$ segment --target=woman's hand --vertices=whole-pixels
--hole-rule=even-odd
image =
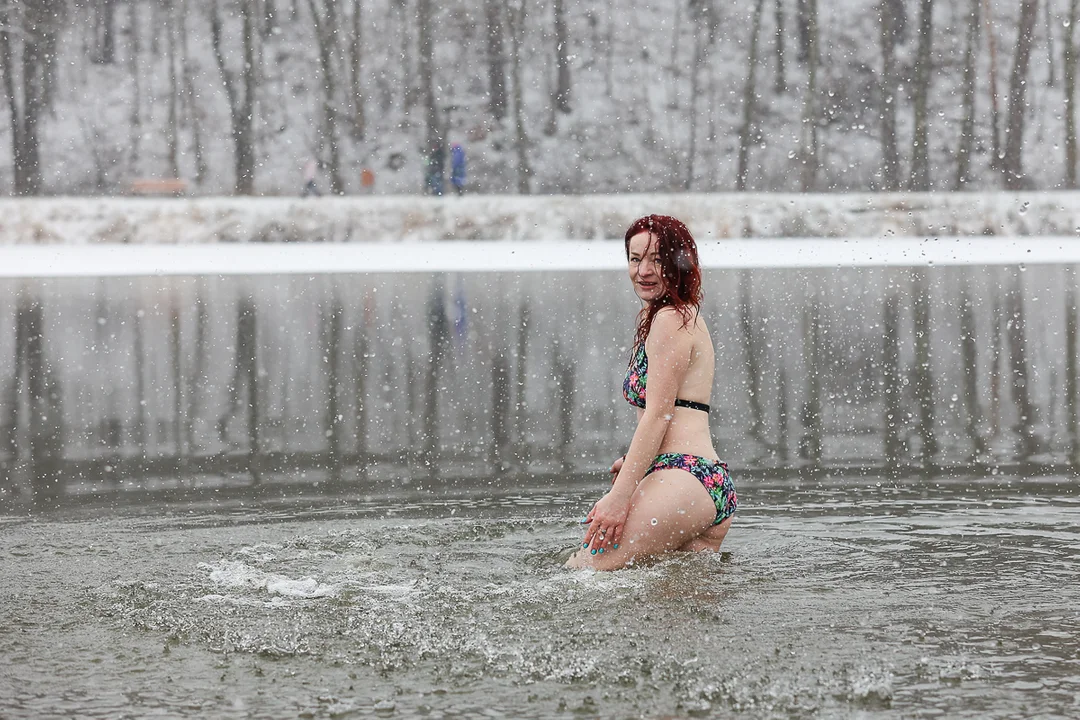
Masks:
[[[612,489],[592,507],[585,520],[589,525],[584,540],[584,547],[592,550],[602,552],[607,547],[617,547],[621,539],[621,535],[629,512],[631,495]]]
[[[611,480],[614,484],[614,482],[625,461],[625,454],[614,461],[609,470],[612,476]]]

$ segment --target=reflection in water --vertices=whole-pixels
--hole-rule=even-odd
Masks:
[[[72,279],[0,282],[0,373],[0,497],[29,496],[47,504],[65,495],[122,488],[156,488],[293,481],[339,484],[387,477],[422,480],[593,472],[604,469],[632,432],[633,414],[619,402],[618,391],[631,337],[635,301],[620,273],[582,272],[559,274],[472,273],[236,278]],[[1075,272],[1073,267],[707,271],[704,313],[713,333],[718,360],[712,420],[720,454],[738,469],[773,472],[853,468],[890,475],[1022,463],[1033,469],[1068,462],[1078,454]]]

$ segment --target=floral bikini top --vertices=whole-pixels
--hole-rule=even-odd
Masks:
[[[640,343],[636,349],[628,367],[623,386],[623,395],[628,403],[639,408],[646,408],[646,390],[648,370],[648,360],[644,343]],[[711,407],[707,404],[683,399],[675,399],[675,407],[684,407],[709,413]]]

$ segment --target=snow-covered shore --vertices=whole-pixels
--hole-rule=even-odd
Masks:
[[[671,214],[685,220],[700,241],[729,238],[836,237],[886,238],[891,237],[1080,235],[1080,192],[1002,193],[856,194],[634,194],[567,196],[505,196],[479,195],[460,197],[379,196],[307,199],[293,198],[208,198],[186,199],[97,198],[0,199],[0,245],[35,244],[192,244],[226,242],[333,242],[483,240],[593,240],[618,238],[634,218],[647,213]]]

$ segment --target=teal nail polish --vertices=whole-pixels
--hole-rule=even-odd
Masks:
[[[582,545],[583,548],[587,548],[588,547],[588,543],[586,542],[585,541]]]
[[[618,549],[619,545],[618,544],[614,544],[613,547],[613,549]]]
[[[597,552],[597,550],[595,549],[593,549],[589,552],[593,555],[595,555]]]
[[[602,548],[600,548],[599,551],[600,554],[602,554],[604,553],[604,549]]]

